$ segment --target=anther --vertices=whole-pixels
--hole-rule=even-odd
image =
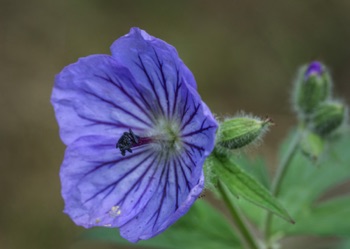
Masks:
[[[129,132],[124,132],[123,134],[118,141],[116,145],[116,148],[120,150],[123,157],[124,156],[125,156],[126,151],[132,153],[132,149],[131,148],[139,142],[139,137],[133,133],[134,132],[130,129],[129,128]]]

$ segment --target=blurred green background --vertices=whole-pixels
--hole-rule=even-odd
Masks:
[[[277,124],[267,136],[263,145],[254,150],[265,154],[273,162],[278,143],[295,122],[290,105],[291,84],[298,66],[315,59],[325,62],[331,69],[336,85],[335,92],[345,100],[350,100],[350,1],[345,0],[275,1],[208,1],[169,1],[55,0],[0,0],[0,109],[1,113],[0,132],[0,153],[1,163],[0,186],[1,199],[0,214],[0,249],[12,249],[111,248],[107,245],[79,243],[74,240],[84,229],[76,226],[62,213],[63,203],[60,194],[59,169],[65,148],[58,137],[58,129],[50,102],[50,97],[54,77],[64,66],[90,54],[109,53],[109,47],[115,39],[127,33],[132,26],[137,26],[175,46],[181,57],[195,75],[201,96],[215,114],[222,116],[231,115],[241,110],[261,116],[270,115]]]

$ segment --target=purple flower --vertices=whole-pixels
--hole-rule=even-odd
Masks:
[[[76,224],[89,228],[95,226],[119,227],[122,236],[133,243],[141,239],[148,239],[162,232],[188,211],[204,187],[203,163],[214,147],[214,141],[217,124],[212,114],[197,92],[194,77],[178,56],[175,48],[137,28],[132,28],[130,33],[115,41],[111,47],[112,56],[106,55],[93,55],[80,59],[75,63],[66,67],[56,77],[51,100],[59,123],[61,139],[67,146],[60,173],[62,188],[62,195],[65,202],[64,212],[68,214]]]
[[[310,63],[307,68],[305,73],[305,77],[306,81],[311,75],[321,75],[323,72],[324,71],[323,66],[320,62],[316,61],[314,61]]]

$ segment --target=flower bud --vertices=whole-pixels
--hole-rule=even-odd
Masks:
[[[302,153],[309,158],[314,161],[317,161],[318,159],[322,154],[324,150],[325,146],[324,140],[318,135],[312,132],[308,132],[302,137],[300,145]]]
[[[227,120],[222,123],[219,128],[219,134],[218,145],[225,148],[230,149],[234,149],[241,148],[260,138],[267,131],[269,126],[273,124],[272,120],[270,118],[266,118],[262,120],[258,118],[247,117],[243,116],[244,117],[239,117]]]
[[[315,111],[311,118],[311,129],[316,133],[322,136],[325,136],[331,133],[337,129],[342,123],[345,118],[345,107],[342,103],[336,102],[327,102],[322,104],[315,110]]]
[[[299,70],[299,74],[296,82],[295,99],[297,110],[302,114],[306,115],[312,113],[317,106],[322,102],[326,100],[330,96],[331,90],[331,80],[330,75],[326,67],[319,62],[315,61],[308,65],[303,67]]]

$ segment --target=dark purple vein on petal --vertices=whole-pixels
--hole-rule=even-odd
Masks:
[[[195,171],[199,170],[195,168],[200,167],[196,163],[192,157],[191,151],[187,150],[185,152],[188,157],[188,159],[191,161],[186,163],[185,156],[179,158],[179,161],[181,161],[180,166],[181,169],[184,177],[185,177],[187,185],[188,191],[190,192],[193,186],[197,184],[191,184],[193,181],[193,171],[197,172]],[[189,169],[190,173],[190,175],[189,177],[187,172],[186,174],[184,170],[186,168]],[[190,179],[191,179],[191,181],[187,180]]]
[[[169,95],[167,87],[167,82],[166,78],[164,74],[163,68],[163,64],[160,60],[158,54],[155,49],[156,48],[152,47],[154,52],[156,56],[157,62],[155,60],[155,63],[157,66],[161,74],[161,80],[158,75],[157,73],[157,75],[162,86],[166,97],[167,109],[167,115],[165,116],[169,117],[170,115],[170,106],[169,101],[170,103]]]
[[[188,101],[189,95],[187,91],[186,95],[185,104],[184,102],[182,114],[181,117],[181,121],[180,119],[181,123],[184,119],[184,118],[188,111],[190,107],[188,105]]]
[[[168,157],[166,161],[168,162],[166,166],[167,172],[166,179],[165,181],[162,195],[159,207],[158,208],[154,214],[152,216],[150,220],[152,220],[155,215],[156,215],[156,218],[153,224],[153,230],[159,218],[159,216],[161,212],[164,202],[164,198],[166,197],[167,193],[167,187],[169,182],[169,178],[170,162]]]
[[[176,197],[175,210],[177,210],[179,205],[178,206],[179,199],[178,201],[179,195],[179,190],[181,186],[180,186],[178,181],[177,166],[175,160],[172,160],[173,164],[172,163],[173,167],[174,174],[175,180],[175,187],[174,185],[175,189]]]
[[[190,150],[194,151],[195,148],[198,152],[199,152],[202,157],[203,155],[204,148],[200,146],[198,146],[192,143],[185,141],[182,142],[187,145],[192,149]]]
[[[187,164],[183,156],[182,158],[181,156],[180,160],[181,160],[180,164],[182,168],[182,163],[189,171],[191,175],[192,173],[192,167]],[[195,166],[193,159],[190,157],[189,158],[190,160],[193,165],[194,168]]]
[[[156,165],[157,166],[154,166],[155,169],[147,185],[137,201],[135,203],[132,209],[136,208],[136,207],[140,202],[142,198],[145,194],[149,188],[153,180],[156,173],[160,167],[159,166],[161,161],[161,157],[162,156],[158,155],[158,161]],[[149,198],[150,201],[153,198]],[[155,193],[154,191],[153,196]]]
[[[111,190],[105,195],[103,199],[104,199],[114,191],[116,187],[119,183],[121,181],[118,181],[117,184],[115,184]],[[145,162],[152,156],[155,154],[154,152],[152,153],[141,162],[139,163],[139,167],[140,166]],[[129,173],[125,175],[124,174],[123,178],[127,177],[129,174]]]
[[[217,126],[213,125],[209,125],[206,127],[204,127],[205,121],[207,120],[207,116],[202,122],[201,127],[198,129],[194,131],[181,135],[181,137],[186,137],[191,136],[196,134],[201,133],[212,128],[214,128]],[[207,136],[209,136],[205,133],[202,133]]]
[[[189,194],[190,190],[191,192],[191,187],[189,182],[187,178],[186,179],[186,186]],[[185,173],[183,168],[181,167],[180,166],[181,172],[184,176],[185,178]]]
[[[129,129],[130,128],[134,130],[138,130],[139,129],[138,127],[125,124],[119,121],[113,122],[109,122],[100,120],[87,117],[84,116],[80,114],[77,115],[80,117],[88,121],[93,122],[90,124],[84,125],[88,127],[99,125],[101,125],[100,124],[113,126],[119,128],[125,128]]]
[[[198,104],[195,108],[195,109],[190,116],[187,121],[183,123],[180,129],[181,131],[185,129],[184,128],[188,125],[189,125],[189,124],[193,119],[197,113],[200,107],[200,104]]]
[[[83,177],[85,177],[94,172],[106,166],[110,166],[108,167],[111,168],[111,166],[115,166],[119,163],[123,161],[125,161],[134,157],[136,157],[144,153],[146,153],[150,151],[151,150],[140,150],[142,151],[132,153],[127,155],[128,156],[121,157],[115,160],[106,162],[93,161],[91,162],[99,165],[95,167],[83,175]],[[117,150],[116,153],[119,153]],[[109,147],[111,146],[110,144]],[[113,147],[114,149],[114,146]]]
[[[182,166],[182,162],[185,166],[185,167],[189,169],[191,175],[192,171],[191,169],[183,160],[183,158],[181,158],[181,163],[179,158],[176,159],[176,160],[178,164],[182,174],[185,180],[187,188],[189,193],[191,189],[191,185],[190,187],[188,177],[186,173],[183,164]]]
[[[192,156],[191,152],[188,150],[186,150],[186,154],[190,160],[194,168],[196,165],[196,164],[193,159]],[[193,168],[189,167],[191,173],[192,173],[192,169]]]
[[[152,127],[152,124],[149,123],[137,116],[131,112],[125,109],[111,101],[105,99],[93,93],[82,89],[83,92],[96,98],[99,100],[103,101],[103,102],[107,103],[113,107],[122,111],[132,117],[144,124],[148,126],[148,127]]]
[[[105,77],[98,75],[93,75],[96,77],[104,80],[108,82],[119,89],[123,94],[127,96],[130,101],[139,108],[139,110],[145,114],[150,120],[154,122],[155,116],[151,117],[148,111],[133,98],[125,89],[120,82],[120,80],[121,79],[117,79],[119,82],[117,83],[108,75]],[[140,92],[139,94],[141,95]]]
[[[136,90],[138,94],[141,99],[142,103],[151,111],[152,111],[152,108],[150,104],[149,103],[150,100],[146,100],[144,96],[144,93],[141,92],[137,86],[133,86],[134,90]],[[156,119],[156,115],[155,117],[154,112],[149,112],[153,114],[154,119]],[[144,112],[147,114],[149,113],[145,110]],[[140,67],[140,65],[136,65]],[[129,93],[127,96],[129,97]],[[114,82],[113,80],[110,81]],[[132,98],[131,95],[130,98]],[[143,70],[142,67],[141,69]],[[125,90],[124,87],[123,89]],[[150,119],[152,120],[151,117]]]
[[[152,99],[148,99],[148,100],[144,97],[144,93],[141,92],[138,87],[135,87],[135,89],[138,93],[141,98],[142,98],[143,102],[149,109],[155,118],[155,120],[157,119],[156,115],[157,111],[155,110],[154,109],[149,103],[153,100]]]
[[[166,166],[164,163],[161,174],[159,178],[158,185],[157,183],[157,188],[155,189],[154,194],[157,194],[160,186],[162,185],[162,181],[164,173],[165,173]],[[149,224],[152,220],[156,212],[155,212],[152,217],[148,220],[146,224]],[[161,162],[167,162],[167,157],[166,159]],[[166,181],[163,183],[166,184]],[[153,201],[151,198],[150,201]]]
[[[159,108],[162,114],[164,115],[164,111],[162,106],[160,102],[160,97],[159,97],[154,85],[154,83],[146,68],[145,67],[145,66],[139,54],[138,57],[141,64],[140,66],[136,61],[135,64],[139,66],[141,70],[143,70],[146,76],[149,83],[150,84],[154,94],[155,94]]]
[[[173,106],[172,111],[172,117],[175,116],[175,111],[178,99],[179,92],[180,88],[182,85],[182,83],[180,83],[177,81],[175,88],[175,93]]]
[[[150,153],[147,157],[142,159],[138,164],[128,171],[121,177],[117,180],[109,184],[101,190],[98,191],[86,200],[85,199],[84,204],[95,198],[98,195],[104,192],[108,189],[112,187],[112,189],[102,198],[104,199],[113,191],[120,181],[122,181],[122,180],[133,172],[141,165],[151,157],[154,153]]]
[[[118,201],[115,205],[115,206],[117,205],[121,206],[124,202],[126,198],[135,187],[138,187],[135,189],[136,193],[145,176],[152,167],[153,169],[153,164],[157,159],[160,156],[158,155],[156,156],[155,156],[153,160],[148,165],[146,168],[146,170],[141,174],[140,178],[138,178],[135,182],[124,195],[124,197]],[[152,175],[154,175],[157,169],[155,169]]]

